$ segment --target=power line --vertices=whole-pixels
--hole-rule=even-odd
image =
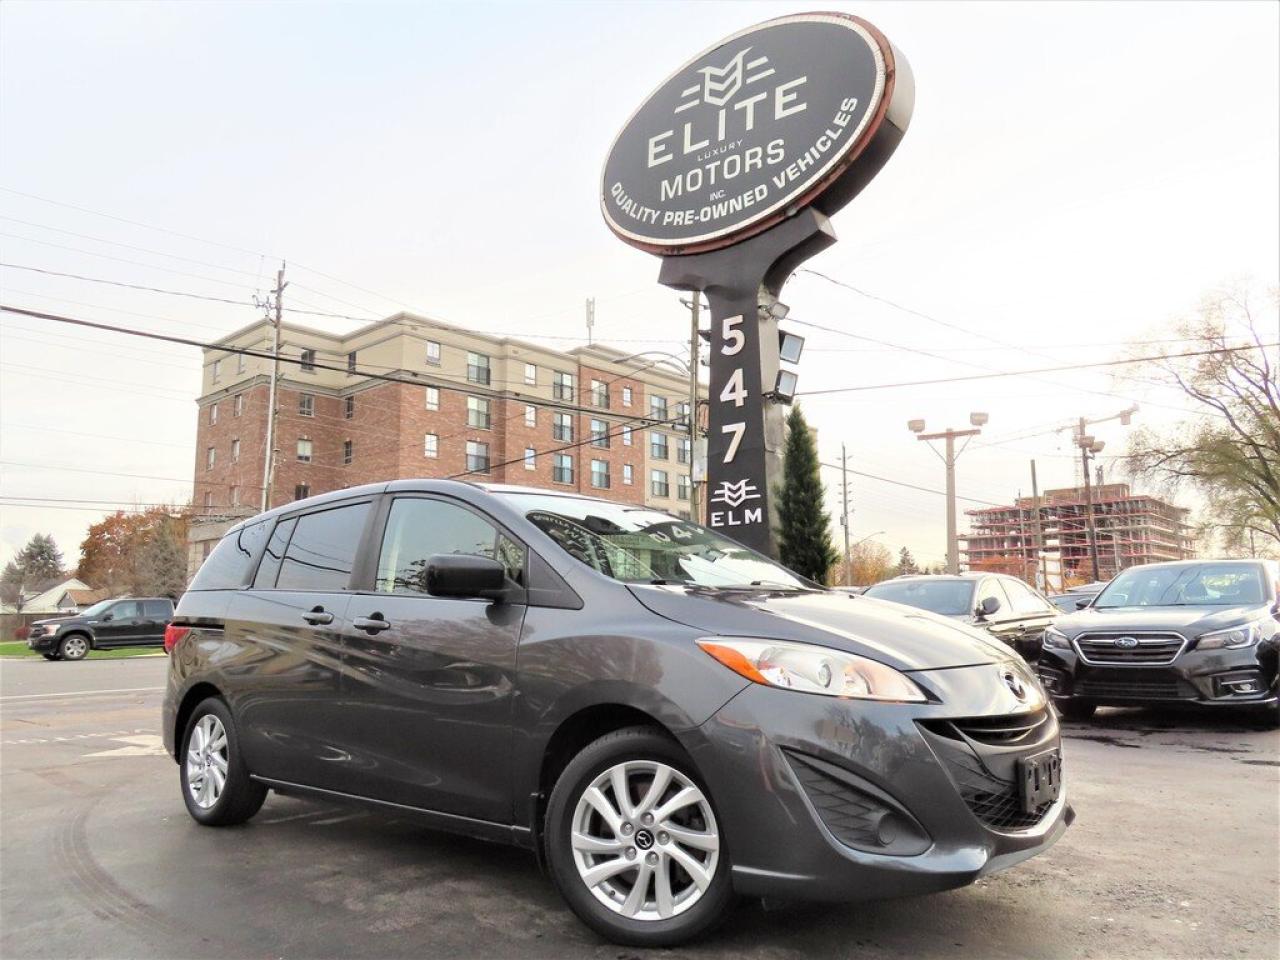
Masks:
[[[1231,353],[1280,346],[1280,341],[1236,347],[1229,347],[1162,355],[1146,356],[1117,360],[1065,365],[1025,370],[1002,371],[956,377],[821,389],[797,392],[796,396],[813,396],[896,388],[943,384],[1048,373],[1120,366],[1152,361],[1170,360]]]

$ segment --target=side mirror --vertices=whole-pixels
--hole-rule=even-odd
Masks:
[[[1076,601],[1075,607],[1078,611],[1086,608],[1092,603],[1092,598],[1084,598]]]
[[[1001,608],[1001,602],[997,597],[991,596],[987,596],[981,602],[977,608],[976,612],[979,617],[988,617],[996,613]]]
[[[479,556],[456,554],[442,554],[429,557],[426,580],[427,591],[431,596],[444,597],[501,600],[506,596],[506,568],[498,561]]]

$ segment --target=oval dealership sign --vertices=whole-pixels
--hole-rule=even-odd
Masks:
[[[610,150],[603,173],[601,204],[608,226],[625,241],[656,254],[692,253],[726,246],[758,233],[810,203],[829,214],[861,190],[892,152],[909,122],[914,94],[909,68],[880,32],[860,18],[834,13],[811,13],[775,19],[743,30],[695,57],[658,88],[627,122]]]

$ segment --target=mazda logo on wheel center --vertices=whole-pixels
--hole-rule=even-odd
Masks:
[[[653,835],[650,831],[642,829],[635,834],[635,845],[642,850],[649,850],[654,844],[654,839]]]

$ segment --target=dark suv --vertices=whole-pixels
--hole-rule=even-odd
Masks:
[[[905,604],[959,620],[984,629],[1031,661],[1039,656],[1045,629],[1056,620],[1061,613],[1048,599],[1019,579],[1009,575],[977,572],[954,575],[906,575],[872,585],[864,591],[864,595]]]
[[[1044,651],[1037,667],[1043,684],[1066,717],[1088,719],[1099,705],[1128,705],[1162,702],[1268,707],[1277,718],[1277,659],[1280,648],[1280,599],[1277,595],[1280,567],[1275,561],[1227,560],[1152,564],[1125,570],[1109,583],[1087,608],[1057,621],[1046,633]]]
[[[120,598],[101,601],[70,617],[52,618],[33,622],[28,635],[28,647],[45,655],[48,660],[81,660],[93,649],[110,649],[116,647],[162,645],[166,627],[173,617],[174,602],[166,597]]]
[[[272,511],[235,527],[210,554],[181,601],[165,642],[172,655],[163,712],[163,739],[179,767],[181,795],[194,820],[212,826],[244,822],[260,809],[268,790],[365,803],[442,828],[535,849],[573,911],[602,935],[631,945],[675,944],[707,930],[724,917],[735,894],[833,901],[918,894],[960,886],[1047,849],[1072,821],[1063,786],[1057,721],[1026,664],[980,631],[924,612],[825,590],[709,529],[649,509],[539,490],[408,480],[335,492]]]

